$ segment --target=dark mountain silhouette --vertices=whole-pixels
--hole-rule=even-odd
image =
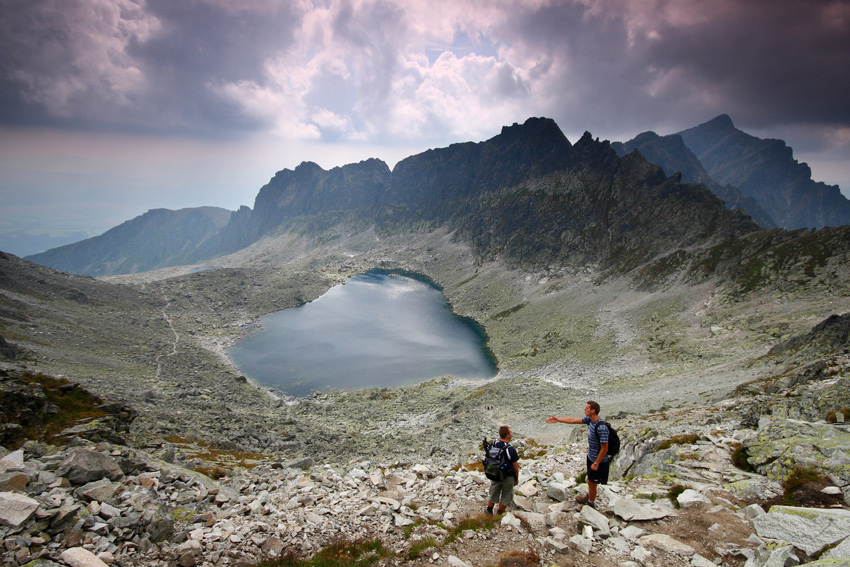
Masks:
[[[793,159],[792,149],[781,140],[757,138],[737,129],[728,115],[721,115],[710,121],[679,133],[685,143],[697,157],[708,173],[718,184],[735,186],[744,196],[754,198],[775,221],[778,226],[786,229],[826,227],[850,224],[850,201],[841,194],[839,187],[813,181],[810,167]]]
[[[498,135],[480,143],[462,143],[409,156],[391,170],[377,158],[326,170],[311,162],[278,172],[257,194],[253,208],[243,207],[225,219],[225,210],[210,216],[207,209],[150,212],[98,237],[30,258],[61,270],[93,275],[125,273],[203,261],[243,249],[265,237],[291,231],[324,239],[373,228],[381,235],[402,234],[444,228],[472,246],[481,259],[499,257],[510,265],[534,270],[551,265],[594,265],[623,272],[677,249],[707,246],[760,229],[744,214],[724,208],[742,208],[765,228],[775,213],[758,209],[762,198],[736,192],[729,182],[720,185],[678,135],[661,137],[649,132],[626,144],[611,144],[586,134],[573,146],[550,118],[531,118],[524,123],[504,127]],[[633,148],[640,152],[624,155]]]
[[[752,217],[755,222],[765,229],[777,228],[776,222],[760,205],[755,198],[745,196],[736,188],[730,185],[722,186],[710,176],[694,153],[686,146],[681,136],[677,134],[661,136],[653,132],[646,132],[625,143],[616,142],[611,145],[619,155],[623,156],[635,150],[639,151],[647,160],[660,166],[669,177],[680,172],[683,182],[702,184],[723,201],[729,209],[740,208]]]
[[[573,147],[551,119],[535,118],[502,129],[500,134],[485,142],[457,144],[415,155],[399,162],[391,173],[383,162],[372,160],[327,171],[312,163],[303,163],[293,171],[282,170],[259,192],[252,212],[242,211],[209,243],[219,245],[218,252],[241,248],[264,236],[291,230],[317,235],[341,225],[358,228],[374,226],[380,234],[394,234],[442,227],[455,232],[456,237],[473,245],[480,257],[501,257],[510,265],[531,269],[559,263],[596,264],[619,270],[627,270],[673,248],[706,244],[759,229],[744,216],[729,211],[704,187],[681,183],[638,155],[620,159],[608,143],[593,139],[588,133]]]
[[[61,271],[96,276],[124,273],[135,273],[163,267],[190,263],[198,246],[228,223],[230,211],[214,207],[201,207],[177,210],[155,209],[124,223],[98,236],[31,256],[26,259]]]

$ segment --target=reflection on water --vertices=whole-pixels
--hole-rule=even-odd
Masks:
[[[476,331],[452,314],[440,291],[425,283],[411,278],[371,272],[353,278],[345,284],[333,288],[320,298],[303,306],[271,314],[260,319],[261,326],[230,349],[230,357],[240,369],[260,384],[290,395],[304,396],[316,391],[385,387],[416,383],[430,378],[447,375],[464,378],[483,378],[495,375],[496,370],[482,346],[482,339]]]

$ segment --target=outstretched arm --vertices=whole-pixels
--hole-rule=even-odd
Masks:
[[[550,423],[551,424],[555,423],[576,424],[581,424],[583,423],[582,419],[578,418],[568,417],[561,417],[551,416],[550,418],[546,419],[546,423]]]

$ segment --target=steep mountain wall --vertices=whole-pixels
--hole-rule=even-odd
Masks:
[[[624,145],[594,140],[588,133],[573,146],[551,119],[535,118],[503,128],[499,135],[480,143],[462,143],[404,158],[392,171],[377,158],[328,170],[309,162],[279,172],[258,192],[253,209],[245,207],[231,214],[228,221],[204,219],[180,211],[152,211],[99,237],[31,258],[58,269],[94,275],[125,273],[203,261],[239,251],[263,238],[291,231],[322,240],[357,233],[371,227],[384,236],[446,228],[473,246],[480,259],[502,257],[511,265],[533,268],[595,265],[622,271],[682,248],[711,246],[722,240],[771,226],[844,224],[843,211],[850,206],[835,187],[822,190],[809,179],[807,166],[792,161],[788,147],[776,157],[775,144],[744,135],[722,117],[689,132],[661,138],[649,132]],[[742,207],[756,223],[723,209],[723,200],[729,208]],[[719,169],[727,161],[741,167],[711,170],[702,159]],[[783,177],[782,167],[796,175]],[[639,149],[641,154],[625,155],[631,149]],[[740,193],[732,185],[743,183]]]
[[[616,142],[611,144],[620,157],[637,150],[649,161],[660,166],[669,177],[679,172],[685,183],[702,184],[724,202],[728,209],[740,208],[750,215],[757,224],[766,229],[776,228],[776,222],[753,197],[745,196],[736,188],[730,185],[723,186],[712,179],[695,155],[685,144],[681,136],[675,134],[662,137],[653,132],[646,132],[625,143]]]
[[[824,227],[850,224],[850,202],[842,195],[838,186],[831,186],[812,180],[809,166],[794,159],[791,149],[781,140],[757,138],[737,129],[727,115],[721,115],[713,120],[679,133],[688,147],[693,151],[712,178],[722,185],[731,185],[737,188],[746,196],[755,198],[780,227],[787,229]]]

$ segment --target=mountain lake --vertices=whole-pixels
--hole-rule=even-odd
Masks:
[[[333,287],[317,299],[302,306],[269,314],[260,319],[258,327],[230,348],[229,355],[240,370],[260,385],[290,396],[306,396],[318,391],[349,390],[407,385],[442,376],[473,379],[493,377],[497,371],[493,358],[485,346],[485,337],[474,322],[454,315],[440,290],[430,283],[405,275],[374,271],[353,277],[344,284]]]

